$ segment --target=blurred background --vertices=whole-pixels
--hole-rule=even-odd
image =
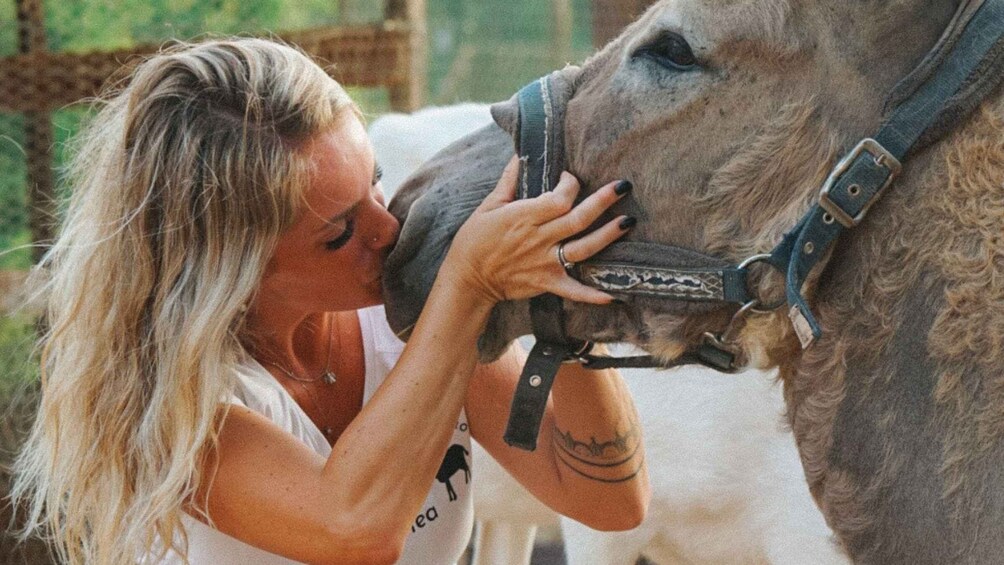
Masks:
[[[94,95],[109,77],[121,76],[120,66],[172,39],[189,39],[222,34],[278,35],[299,44],[332,67],[332,74],[347,85],[371,119],[390,111],[409,111],[430,105],[445,105],[465,101],[490,102],[505,99],[527,82],[569,62],[581,61],[612,37],[650,2],[643,0],[508,0],[499,3],[476,0],[131,0],[0,0],[0,323],[0,409],[4,414],[0,431],[0,463],[6,464],[30,421],[38,371],[32,357],[36,318],[31,309],[22,308],[17,289],[51,236],[65,188],[60,174],[66,140],[72,137],[90,110],[78,101]],[[0,542],[0,563],[37,564],[50,562],[41,544],[14,548],[6,532]],[[561,563],[560,548],[545,531],[533,563]],[[7,475],[0,466],[0,494],[6,493]],[[4,504],[0,524],[7,525],[10,509]]]

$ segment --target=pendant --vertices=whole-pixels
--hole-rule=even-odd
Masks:
[[[332,385],[336,383],[336,375],[329,370],[322,375],[322,379],[325,384]]]
[[[327,426],[323,428],[323,434],[328,438],[330,438],[333,434],[333,429],[329,426]]]

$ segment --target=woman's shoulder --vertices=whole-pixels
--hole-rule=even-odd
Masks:
[[[285,398],[289,394],[284,394],[281,385],[268,373],[266,369],[249,354],[244,354],[234,368],[234,384],[229,402],[247,407],[260,413],[268,413],[273,412],[276,406],[285,404]]]
[[[234,388],[228,403],[245,407],[263,416],[319,453],[325,455],[330,452],[330,447],[320,432],[292,397],[266,369],[248,354],[236,367]]]

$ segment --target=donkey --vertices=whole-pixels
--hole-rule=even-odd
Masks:
[[[803,289],[823,334],[804,350],[786,309],[751,316],[736,338],[740,363],[780,369],[787,411],[810,491],[850,556],[858,563],[996,563],[1004,550],[1004,252],[1004,97],[996,82],[940,113],[933,132],[912,153],[899,179],[859,227],[843,236],[812,271]],[[564,101],[564,165],[583,182],[584,194],[614,179],[630,179],[636,190],[612,212],[637,216],[640,222],[628,239],[694,249],[733,263],[771,250],[819,198],[819,189],[837,160],[859,140],[872,134],[910,86],[901,82],[950,29],[982,2],[973,0],[662,0],[583,66],[567,68],[554,78],[554,92]],[[388,260],[385,291],[391,324],[402,331],[415,321],[454,232],[494,184],[513,151],[518,109],[514,100],[492,109],[499,127],[490,126],[446,149],[406,182],[390,208],[404,222],[400,242]],[[605,307],[564,303],[568,335],[582,340],[631,342],[668,361],[681,355],[706,334],[727,327],[736,307],[677,302],[627,294]],[[484,359],[497,357],[511,340],[532,330],[526,303],[506,303],[498,306],[479,345]],[[783,278],[765,268],[752,274],[748,284],[765,305],[784,297]],[[1000,77],[1004,55],[999,44],[983,76]]]
[[[598,532],[558,515],[534,498],[487,454],[476,441],[472,441],[471,461],[479,478],[473,484],[477,536],[473,542],[472,565],[529,565],[538,529],[554,532],[560,528],[567,560],[570,565],[633,564],[643,555],[654,563],[769,563],[773,565],[845,565],[849,562],[835,543],[801,476],[801,467],[793,437],[779,417],[784,411],[781,389],[773,372],[751,371],[739,379],[723,379],[719,373],[700,367],[687,367],[664,379],[649,369],[622,371],[644,430],[652,497],[647,517],[639,527],[629,532]],[[493,122],[488,104],[467,104],[426,108],[411,114],[386,114],[373,121],[368,128],[375,155],[384,172],[382,186],[388,200],[421,164],[453,142]],[[687,398],[687,403],[665,410],[666,398]],[[532,340],[520,339],[522,346],[532,348]]]

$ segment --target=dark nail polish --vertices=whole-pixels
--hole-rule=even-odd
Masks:
[[[622,196],[630,192],[633,188],[633,184],[629,181],[624,180],[619,182],[615,187],[615,192],[618,196]]]
[[[627,217],[620,222],[619,226],[621,230],[625,231],[631,229],[637,225],[637,218],[633,217]]]

